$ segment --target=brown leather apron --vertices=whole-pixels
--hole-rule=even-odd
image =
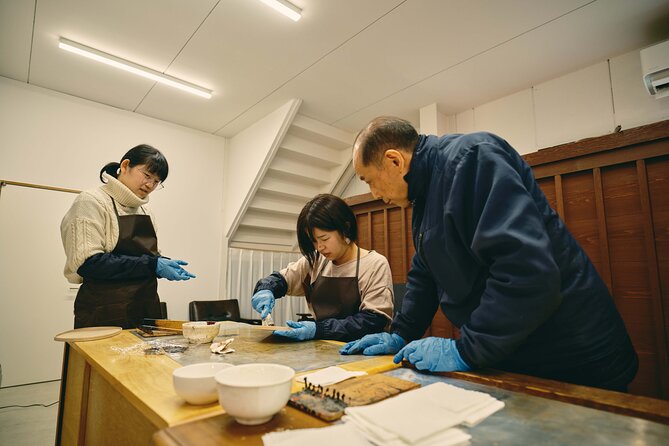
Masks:
[[[129,280],[110,280],[84,279],[78,293],[74,304],[75,322],[75,328],[98,326],[120,326],[124,328],[133,328],[142,323],[144,317],[160,318],[159,301],[157,290],[157,277]],[[154,256],[158,255],[156,234],[149,215],[119,215],[114,199],[112,201],[117,218],[119,230],[119,235],[117,243],[112,253],[121,255],[138,256],[146,254]]]
[[[359,312],[361,301],[358,278],[359,272],[360,249],[359,246],[357,251],[356,272],[355,277],[325,277],[321,276],[323,267],[312,285],[310,274],[307,275],[303,282],[304,289],[306,298],[314,311],[316,320],[321,320],[329,318],[344,318]]]

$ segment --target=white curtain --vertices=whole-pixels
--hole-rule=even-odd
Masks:
[[[251,299],[256,282],[274,271],[278,271],[300,258],[303,254],[292,252],[279,252],[229,248],[228,257],[227,286],[227,297],[233,299],[239,299],[241,318],[259,319],[259,314],[252,309]],[[301,296],[286,296],[277,300],[272,316],[276,325],[284,325],[287,320],[298,320],[297,313],[309,313],[305,298]]]

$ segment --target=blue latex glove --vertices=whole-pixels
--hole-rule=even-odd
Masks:
[[[363,355],[376,355],[395,354],[406,345],[406,341],[401,337],[395,333],[391,334],[383,332],[381,333],[369,334],[358,340],[347,343],[339,350],[340,354],[348,355],[362,352]]]
[[[291,320],[286,321],[286,325],[294,329],[292,330],[277,330],[273,332],[273,334],[286,337],[292,339],[300,341],[310,340],[315,337],[316,330],[316,326],[315,322],[307,321],[295,322]]]
[[[262,319],[265,319],[272,311],[274,307],[275,303],[275,299],[272,292],[269,290],[260,290],[253,295],[251,301],[253,309],[259,313],[260,313]]]
[[[156,275],[160,278],[165,278],[172,281],[187,280],[197,277],[181,267],[188,264],[188,262],[181,260],[174,260],[163,257],[158,257],[156,267]]]
[[[423,339],[412,341],[398,352],[393,360],[396,364],[405,359],[412,364],[419,370],[428,370],[434,372],[461,371],[467,371],[472,369],[469,366],[461,357],[453,339],[434,337],[429,337]]]

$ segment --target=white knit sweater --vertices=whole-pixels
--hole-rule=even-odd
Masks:
[[[102,173],[107,183],[95,189],[85,191],[79,194],[61,222],[61,235],[64,248],[67,259],[64,270],[64,275],[70,283],[82,283],[82,277],[77,274],[78,268],[90,257],[99,253],[107,253],[113,251],[117,243],[119,232],[118,223],[111,197],[114,198],[119,215],[144,214],[149,214],[155,227],[155,219],[145,205],[150,199],[141,199],[122,183],[110,175]]]

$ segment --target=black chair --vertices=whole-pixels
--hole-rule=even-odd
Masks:
[[[192,321],[234,321],[247,323],[257,325],[261,325],[261,320],[251,319],[244,319],[240,317],[239,303],[237,299],[227,299],[225,300],[191,301],[189,304],[189,319]]]
[[[401,309],[403,298],[406,291],[406,283],[397,283],[393,285],[394,299],[394,307],[393,316]]]
[[[167,312],[167,306],[166,302],[159,301],[161,302],[150,302],[146,305],[145,312],[146,312],[145,317],[155,319],[168,319]]]

